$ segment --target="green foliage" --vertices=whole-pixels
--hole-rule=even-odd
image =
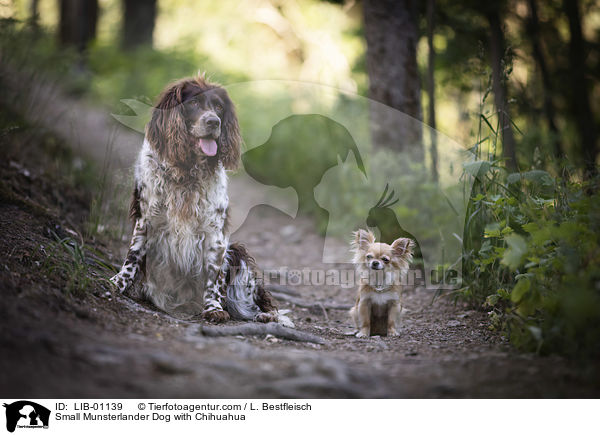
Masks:
[[[395,196],[401,200],[391,208],[404,228],[410,228],[412,233],[418,235],[421,245],[435,244],[440,239],[440,233],[451,234],[450,228],[456,216],[448,206],[447,200],[444,196],[461,195],[458,191],[444,191],[432,181],[428,171],[422,167],[413,166],[410,170],[402,170],[404,163],[402,155],[384,150],[379,150],[372,153],[369,159],[367,168],[368,180],[348,173],[354,169],[346,165],[338,171],[331,173],[332,177],[320,186],[320,196],[336,198],[335,207],[346,212],[340,217],[329,222],[332,234],[347,237],[349,228],[353,228],[352,223],[361,218],[365,220],[364,210],[375,205],[382,192],[384,186],[389,182],[393,186]]]
[[[472,198],[471,214],[477,216],[469,225],[470,250],[464,252],[465,272],[462,295],[475,304],[483,304],[489,311],[493,328],[503,331],[517,347],[530,351],[555,352],[576,356],[596,355],[600,349],[600,289],[598,285],[600,277],[600,194],[585,195],[582,183],[553,178],[547,172],[536,170],[520,173],[506,174],[502,168],[493,165],[490,171],[480,176],[479,187],[482,192]],[[477,229],[482,227],[483,231],[478,236]]]
[[[3,62],[7,63],[21,74],[29,73],[33,70],[41,70],[56,76],[65,76],[77,62],[76,53],[70,49],[59,50],[54,35],[46,32],[43,28],[32,28],[29,24],[10,18],[0,18],[0,50]]]
[[[597,187],[600,180],[581,182],[561,161],[562,177],[556,177],[534,165],[539,156],[532,159],[530,169],[510,174],[496,158],[496,150],[500,147],[498,126],[494,126],[483,110],[488,93],[482,97],[479,121],[478,141],[472,148],[478,160],[464,164],[464,177],[472,177],[474,181],[465,221],[463,242],[463,287],[458,294],[476,306],[482,306],[489,310],[491,328],[503,332],[517,348],[544,353],[557,353],[578,357],[596,356],[600,354],[600,239],[600,195]],[[533,148],[537,150],[552,148],[539,143]],[[487,150],[481,145],[487,142]]]
[[[100,235],[107,236],[116,240],[122,240],[129,236],[131,229],[128,217],[128,210],[131,193],[132,178],[129,174],[123,175],[116,172],[112,178],[107,178],[107,172],[105,168],[100,172],[95,172],[99,181],[93,190],[94,194],[90,204],[89,215],[84,228],[86,238],[92,238]]]
[[[60,239],[56,234],[53,234],[55,239],[48,247],[47,252],[47,257],[43,265],[47,275],[57,275],[66,281],[64,289],[64,293],[79,295],[85,292],[94,280],[89,272],[89,267],[86,256],[86,249],[83,242],[79,242],[69,237]]]
[[[135,50],[126,52],[122,51],[113,45],[102,45],[98,44],[90,48],[88,55],[88,65],[92,78],[89,88],[89,93],[99,101],[112,107],[116,107],[121,99],[136,98],[150,105],[156,97],[167,84],[181,78],[193,75],[205,71],[210,72],[210,79],[216,81],[243,81],[246,77],[242,74],[237,74],[230,72],[226,75],[220,74],[207,57],[198,55],[191,51],[173,49],[169,50],[154,50],[149,47],[141,47]],[[126,108],[122,105],[118,107],[122,111]]]

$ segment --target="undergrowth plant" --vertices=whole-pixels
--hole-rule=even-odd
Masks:
[[[103,259],[103,254],[85,245],[83,239],[77,240],[71,237],[65,237],[61,238],[55,233],[53,233],[54,241],[50,243],[45,251],[47,255],[42,267],[46,272],[47,275],[57,275],[66,282],[63,290],[67,294],[80,296],[90,289],[91,286],[98,282],[103,282],[107,280],[103,277],[106,273],[98,273],[104,270],[114,271],[114,268],[107,261]]]
[[[463,286],[458,295],[474,305],[485,308],[490,316],[490,328],[504,333],[517,348],[542,353],[558,353],[576,357],[591,357],[600,355],[600,196],[598,192],[598,180],[581,181],[575,172],[565,168],[559,178],[533,166],[519,172],[509,174],[500,160],[496,158],[496,146],[499,142],[498,127],[492,127],[491,116],[481,113],[479,132],[489,130],[490,135],[478,141],[473,150],[478,160],[464,164],[464,176],[475,178],[466,217],[463,245]],[[482,151],[482,142],[492,141],[486,152]]]
[[[92,282],[92,278],[89,272],[89,266],[86,260],[85,246],[83,242],[79,242],[69,237],[61,239],[54,233],[55,240],[46,250],[48,255],[43,265],[43,267],[48,274],[57,274],[66,281],[64,289],[65,293],[70,294],[83,294]]]

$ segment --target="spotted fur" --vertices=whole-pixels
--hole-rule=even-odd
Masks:
[[[226,170],[237,166],[239,158],[240,136],[233,106],[224,90],[199,78],[182,80],[166,89],[154,110],[135,168],[135,185],[129,214],[135,222],[128,254],[120,271],[111,280],[121,292],[128,290],[137,279],[143,279],[142,291],[157,307],[180,316],[189,317],[200,314],[209,321],[220,322],[233,318],[261,321],[280,321],[290,326],[289,319],[279,315],[269,295],[261,285],[259,272],[252,258],[241,245],[230,244],[226,227],[229,205]],[[209,90],[218,90],[219,106],[224,105],[219,117],[221,123],[219,132],[214,134],[219,150],[214,156],[204,154],[193,144],[199,140],[192,135],[190,125],[181,106],[186,102],[186,98],[196,98]],[[206,111],[214,109],[208,104]]]

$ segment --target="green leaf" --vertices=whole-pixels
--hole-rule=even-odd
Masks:
[[[510,122],[516,130],[516,131],[522,135],[523,135],[523,133],[516,124],[511,118],[509,118]]]
[[[506,180],[507,184],[513,184],[523,179],[545,186],[550,186],[554,185],[554,180],[548,172],[541,170],[532,170],[521,173],[516,172],[508,175]]]
[[[480,114],[481,119],[483,120],[494,134],[495,135],[497,134],[495,130],[490,123],[486,117],[482,114]]]
[[[536,310],[540,308],[541,301],[541,297],[539,293],[534,286],[527,285],[528,289],[522,295],[516,311],[520,315],[523,317],[526,317],[530,316],[536,312]],[[527,280],[528,283],[532,281]]]
[[[552,186],[554,183],[553,179],[548,172],[541,170],[532,170],[523,173],[523,177],[528,180],[545,186]]]
[[[518,304],[529,291],[531,286],[531,281],[528,279],[522,279],[517,282],[511,293],[511,301]]]
[[[507,184],[513,184],[521,180],[521,174],[517,172],[518,173],[512,173],[507,176],[507,181],[506,179]]]
[[[488,238],[493,237],[499,237],[501,233],[500,230],[500,225],[498,222],[495,222],[487,224],[484,230],[484,237]]]
[[[135,112],[135,116],[120,115],[116,114],[111,114],[116,120],[135,131],[143,133],[145,126],[151,117],[152,106],[134,99],[124,99],[120,101]]]
[[[490,251],[492,248],[491,244],[489,240],[485,240],[482,245],[479,251],[480,254],[484,254]]]
[[[510,296],[509,292],[504,289],[499,289],[497,292],[497,293],[501,299],[507,300],[510,299]]]
[[[517,274],[514,279],[518,281],[525,278],[533,278],[535,275],[532,273],[525,273],[521,274]]]
[[[469,174],[475,176],[479,176],[483,175],[488,172],[491,167],[491,162],[487,161],[476,161],[472,162],[468,162],[463,164],[464,171]]]
[[[499,300],[499,295],[495,294],[494,295],[490,295],[487,297],[484,305],[486,306],[493,307]]]
[[[531,234],[532,233],[540,229],[540,225],[535,222],[530,222],[523,225],[522,226],[523,230]]]
[[[506,235],[505,240],[508,246],[508,248],[504,253],[502,260],[502,264],[504,264],[512,270],[517,269],[522,263],[524,257],[527,252],[527,244],[525,239],[521,236],[517,234],[511,234],[507,236]]]

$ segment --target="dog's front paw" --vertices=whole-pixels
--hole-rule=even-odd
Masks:
[[[113,276],[110,280],[113,284],[118,289],[120,293],[122,293],[126,290],[127,286],[126,280],[125,280],[121,274],[122,273],[117,273],[117,274]]]
[[[277,319],[276,321],[280,324],[285,327],[291,328],[295,328],[295,325],[291,319],[287,316],[284,314],[288,311],[286,310],[277,313]]]
[[[231,318],[230,317],[229,313],[223,310],[212,310],[208,311],[204,311],[201,316],[206,320],[213,323],[222,323],[227,321]]]
[[[272,312],[261,312],[254,317],[254,321],[262,323],[277,322],[277,314]]]
[[[389,330],[388,328],[387,335],[389,337],[396,337],[400,335],[398,331],[394,328],[390,328]]]
[[[356,333],[356,337],[359,338],[368,338],[370,336],[370,332],[369,331],[361,330],[360,331]]]

